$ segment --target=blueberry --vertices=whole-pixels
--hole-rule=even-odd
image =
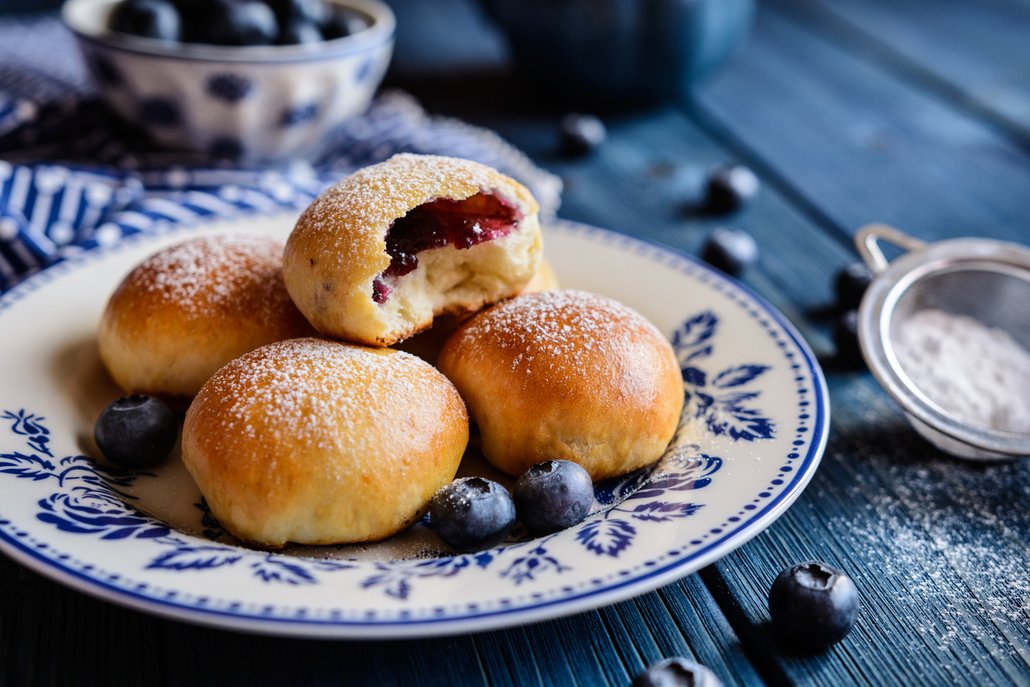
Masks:
[[[96,443],[108,460],[123,467],[136,468],[150,467],[163,461],[174,447],[178,432],[178,421],[173,411],[162,401],[146,395],[136,394],[117,399],[104,409],[96,422],[94,434]]]
[[[565,460],[549,460],[534,465],[517,480],[513,492],[514,501],[519,520],[534,534],[544,534],[567,528],[583,520],[589,512],[594,500],[593,483],[587,471],[578,464]]]
[[[634,679],[631,687],[722,687],[722,683],[709,668],[697,663],[689,661],[680,657],[675,657],[660,661],[649,668]]]
[[[744,231],[727,228],[717,228],[709,237],[702,249],[701,257],[704,261],[730,275],[736,276],[742,273],[744,269],[756,261],[758,256],[758,248],[754,239]]]
[[[206,10],[207,16],[202,25],[196,27],[196,34],[192,36],[193,40],[209,44],[242,46],[251,45],[266,45],[274,43],[278,35],[278,26],[275,16],[270,7],[255,0],[212,0]]]
[[[851,578],[841,570],[818,561],[809,561],[791,567],[781,572],[773,583],[769,596],[769,608],[775,630],[793,645],[813,649],[825,648],[843,639],[854,625],[860,606],[857,590]]]
[[[317,24],[308,20],[302,19],[290,19],[281,25],[280,33],[278,39],[278,44],[288,45],[309,44],[322,42],[323,38],[322,34]]]
[[[368,28],[369,22],[364,16],[350,11],[339,10],[328,13],[321,27],[323,35],[327,40],[340,38],[352,35]]]
[[[730,165],[715,169],[709,176],[706,185],[704,209],[711,214],[726,214],[737,210],[757,194],[760,186],[759,180],[749,168],[741,165]]]
[[[181,32],[181,22],[179,13],[174,5],[164,0],[124,0],[114,6],[109,19],[111,29],[118,32],[169,41],[179,41]]]
[[[601,120],[594,115],[574,114],[568,114],[561,119],[560,124],[561,145],[563,153],[569,156],[582,156],[594,150],[604,142],[607,136],[606,128]]]
[[[864,362],[857,333],[857,311],[849,310],[838,317],[834,324],[833,337],[836,349],[836,361],[846,367],[853,368],[860,368],[864,366]]]
[[[322,23],[327,17],[327,9],[323,0],[264,0],[273,11],[281,27],[292,20],[299,20],[316,24]]]
[[[849,265],[839,271],[836,276],[835,283],[835,289],[838,306],[846,310],[857,309],[860,304],[866,290],[873,278],[872,271],[863,263],[857,262]]]
[[[443,541],[456,551],[463,552],[473,551],[491,547],[503,540],[515,524],[515,507],[509,492],[496,482],[480,477],[459,478],[434,493],[430,506],[430,522]]]

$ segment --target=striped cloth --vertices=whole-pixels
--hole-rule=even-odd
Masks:
[[[534,192],[545,215],[554,213],[559,202],[561,183],[495,134],[457,120],[428,116],[414,99],[401,92],[386,92],[376,99],[365,116],[345,123],[327,139],[321,153],[313,161],[295,162],[278,169],[240,169],[193,154],[163,152],[121,127],[95,96],[70,37],[54,16],[0,19],[0,293],[28,275],[87,247],[116,242],[126,235],[158,230],[170,223],[195,223],[209,219],[305,207],[322,188],[357,168],[385,159],[398,152],[450,155],[478,160],[519,179]]]

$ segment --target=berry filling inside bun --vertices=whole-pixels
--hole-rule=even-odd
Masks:
[[[391,259],[389,266],[373,280],[373,300],[379,304],[384,304],[393,291],[388,282],[415,270],[419,265],[418,252],[448,246],[461,249],[506,236],[516,228],[524,216],[519,210],[494,194],[481,192],[463,200],[437,199],[416,207],[392,224],[386,236],[387,252]]]

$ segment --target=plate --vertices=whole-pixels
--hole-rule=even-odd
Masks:
[[[620,234],[569,222],[556,222],[546,230],[546,252],[564,286],[601,292],[634,307],[653,321],[672,342],[682,365],[686,403],[678,435],[656,466],[596,485],[596,502],[589,517],[575,527],[541,538],[516,537],[490,551],[450,556],[423,520],[394,539],[373,545],[258,551],[234,545],[210,516],[177,455],[158,471],[139,473],[116,471],[93,460],[92,424],[101,409],[119,394],[100,366],[95,343],[95,329],[108,295],[131,266],[160,247],[200,232],[246,231],[284,236],[293,224],[289,215],[220,222],[129,237],[114,246],[85,251],[39,273],[0,298],[0,550],[35,571],[102,599],[181,620],[256,632],[319,637],[409,637],[471,632],[526,623],[596,608],[655,589],[719,559],[769,526],[798,496],[815,471],[827,438],[829,411],[824,378],[810,350],[783,316],[740,284],[681,254]]]

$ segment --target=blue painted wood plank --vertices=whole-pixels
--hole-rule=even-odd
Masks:
[[[752,39],[730,66],[697,93],[697,108],[712,122],[713,132],[774,166],[804,197],[846,232],[870,221],[884,221],[926,238],[944,238],[971,234],[1027,240],[1026,216],[1030,202],[1030,166],[1027,154],[984,123],[947,103],[934,93],[925,92],[844,50],[831,38],[818,36],[764,4]]]
[[[775,0],[777,6],[786,8],[814,32],[830,36],[872,60],[941,92],[945,96],[1013,133],[1025,143],[1030,141],[1030,4],[1023,0],[988,0],[980,3],[963,0],[864,0],[860,2],[828,2],[824,0]]]

